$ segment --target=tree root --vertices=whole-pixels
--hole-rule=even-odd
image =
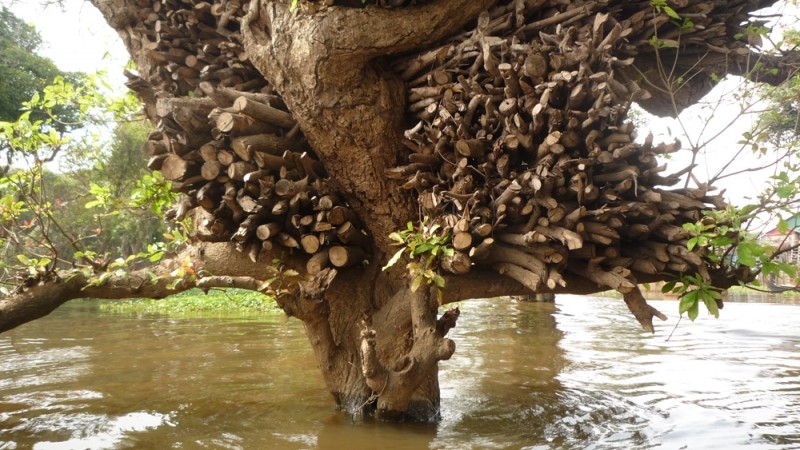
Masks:
[[[408,297],[411,303],[412,329],[413,344],[407,354],[395,360],[390,368],[379,360],[376,350],[376,332],[363,321],[361,325],[361,369],[368,385],[378,399],[377,414],[380,419],[394,421],[403,416],[409,411],[409,406],[412,396],[426,377],[436,373],[439,361],[450,359],[455,350],[455,343],[444,336],[455,324],[459,314],[458,309],[452,309],[446,313],[437,321],[435,309],[431,293],[426,289],[421,288],[417,292],[405,291],[404,296]]]

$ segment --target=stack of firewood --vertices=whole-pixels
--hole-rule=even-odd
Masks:
[[[130,32],[141,37],[151,69],[146,78],[129,74],[129,86],[144,97],[156,98],[154,112],[158,130],[150,135],[144,146],[150,170],[160,170],[165,179],[173,182],[173,189],[184,194],[173,215],[180,219],[199,206],[205,213],[195,238],[208,241],[233,241],[255,261],[262,249],[270,249],[276,245],[313,255],[306,266],[313,275],[328,266],[344,267],[360,263],[368,256],[368,240],[358,218],[344,200],[327,186],[325,169],[306,143],[294,119],[280,98],[272,93],[264,78],[245,60],[237,25],[245,10],[238,1],[223,2],[186,4],[184,9],[162,3],[142,4],[142,22]],[[166,17],[159,14],[162,8],[167,12]]]
[[[616,22],[606,14],[593,12],[600,2],[586,2],[585,8],[555,9],[564,2],[550,2],[552,8],[541,6],[535,18],[527,17],[526,2],[509,2],[483,14],[476,30],[426,54],[399,61],[395,66],[409,85],[409,113],[415,117],[415,125],[406,131],[406,146],[411,150],[407,164],[386,172],[416,194],[426,215],[438,218],[451,233],[456,254],[441,264],[453,273],[466,273],[473,264],[487,265],[531,288],[564,286],[563,271],[572,271],[605,286],[625,291],[633,288],[635,273],[654,274],[667,270],[678,272],[707,272],[700,253],[687,251],[688,233],[681,224],[700,220],[702,210],[726,206],[720,196],[709,196],[710,186],[666,190],[658,186],[675,186],[690,168],[666,176],[658,158],[678,150],[680,143],[654,145],[652,135],[639,144],[632,124],[622,122],[631,102],[650,95],[635,82],[617,75],[633,63],[633,54],[670,18],[653,10],[649,2],[634,2],[621,7],[642,9],[625,22]],[[716,24],[704,22],[713,3],[675,8],[698,23],[697,29],[685,30],[685,39],[705,39]],[[675,37],[665,32],[660,39]]]
[[[222,87],[228,87],[242,91],[253,91],[265,86],[266,82],[253,66],[248,62],[241,43],[240,22],[250,3],[237,0],[225,0],[193,2],[182,0],[162,0],[157,2],[140,1],[138,7],[125,12],[135,17],[133,24],[126,27],[127,36],[122,37],[135,41],[135,47],[141,48],[140,57],[146,58],[146,64],[137,64],[148,72],[141,75],[159,90],[177,96],[201,94],[198,89],[200,82],[206,81]]]
[[[631,285],[631,272],[705,270],[699,254],[686,251],[685,222],[698,220],[702,209],[725,206],[719,197],[709,196],[710,186],[667,190],[658,186],[674,186],[686,170],[666,176],[658,157],[678,150],[678,143],[654,145],[651,136],[638,143],[632,126],[622,121],[631,102],[651,95],[631,78],[633,56],[668,49],[679,40],[710,52],[745,50],[720,48],[728,41],[718,37],[743,22],[743,1],[668,2],[681,21],[653,8],[652,2],[515,0],[500,3],[482,16],[477,27],[428,52],[396,60],[395,69],[409,85],[409,115],[414,119],[404,142],[411,150],[407,163],[387,173],[415,194],[427,215],[438,218],[452,233],[456,254],[442,263],[450,272],[465,273],[476,263],[488,265],[532,288],[562,286],[564,270],[573,270],[609,287],[624,289]],[[290,112],[250,63],[243,50],[239,25],[249,3],[236,0],[203,1],[165,0],[145,2],[119,16],[131,18],[123,33],[144,60],[138,62],[142,77],[131,75],[130,85],[150,106],[148,112],[159,125],[145,146],[151,169],[160,170],[185,196],[175,213],[180,218],[198,206],[208,214],[197,238],[234,241],[255,259],[262,248],[277,245],[310,253],[309,271],[355,264],[364,259],[367,239],[350,207],[325,185],[325,170],[307,145]],[[325,8],[331,2],[315,2]]]

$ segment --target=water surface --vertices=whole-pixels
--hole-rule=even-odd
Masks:
[[[299,322],[276,315],[240,317],[137,317],[99,312],[95,303],[75,302],[47,317],[0,336],[0,449],[132,448],[143,449],[307,449],[356,449],[681,448],[800,448],[800,305],[728,303],[720,320],[704,317],[694,324],[684,320],[667,342],[675,322],[676,301],[652,303],[674,317],[652,335],[640,331],[621,300],[560,296],[555,305],[485,300],[464,301],[459,325],[450,332],[458,347],[452,359],[441,364],[442,420],[436,424],[407,424],[353,423],[349,417],[334,410]]]

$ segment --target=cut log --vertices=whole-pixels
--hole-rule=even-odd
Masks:
[[[313,254],[317,253],[320,249],[320,241],[317,235],[311,234],[306,234],[302,236],[301,235],[300,244],[304,251],[309,254]]]
[[[329,248],[329,253],[328,253],[330,261],[334,266],[340,268],[352,266],[360,263],[366,259],[367,255],[360,247],[348,246],[333,246]]]
[[[457,251],[451,256],[445,256],[441,259],[440,266],[445,270],[451,273],[458,274],[466,274],[471,268],[471,261],[468,255],[462,252]]]
[[[236,99],[233,104],[233,108],[239,112],[266,123],[278,126],[282,128],[290,129],[296,125],[296,121],[291,114],[245,96],[241,96]]]
[[[281,231],[282,227],[278,223],[269,223],[263,224],[257,227],[256,231],[256,235],[260,240],[265,241],[269,239],[277,236]]]
[[[240,135],[249,135],[275,133],[279,132],[279,129],[272,125],[254,119],[246,115],[227,112],[222,112],[216,120],[216,127],[220,132],[230,134],[235,136]]]
[[[327,249],[321,249],[318,253],[314,254],[306,263],[306,268],[307,272],[311,275],[316,275],[326,268],[330,266],[330,262],[328,254],[329,250]]]
[[[510,263],[498,263],[492,266],[494,270],[501,274],[513,279],[530,290],[532,292],[537,292],[541,283],[541,278],[537,275],[523,268]]]
[[[275,155],[281,155],[285,150],[290,149],[293,144],[291,140],[268,133],[245,135],[237,137],[231,140],[231,147],[236,154],[243,160],[248,161],[252,160],[254,152],[263,152]]]
[[[171,154],[162,162],[161,171],[165,179],[172,181],[181,181],[198,174],[200,168],[176,154]]]

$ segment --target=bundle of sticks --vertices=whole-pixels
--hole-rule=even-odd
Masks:
[[[144,146],[150,170],[159,170],[183,196],[172,215],[180,220],[199,207],[203,212],[195,238],[208,241],[233,241],[256,262],[261,251],[276,245],[310,254],[307,270],[314,275],[329,266],[344,267],[358,264],[368,257],[369,241],[358,218],[347,203],[328,186],[325,169],[306,142],[295,120],[279,96],[273,94],[264,77],[250,65],[242,47],[238,26],[247,8],[237,1],[183,3],[174,1],[143,2],[137,12],[142,20],[128,32],[140,40],[147,62],[138,66],[149,71],[141,76],[128,73],[128,86],[156,106],[150,112],[158,125]]]
[[[626,292],[635,287],[636,273],[655,274],[666,271],[708,274],[701,249],[686,250],[690,234],[681,225],[700,220],[703,210],[726,207],[722,195],[709,195],[713,188],[699,182],[696,187],[673,188],[692,167],[667,175],[658,158],[679,150],[680,142],[654,144],[652,134],[639,141],[633,125],[623,121],[632,102],[649,99],[650,93],[629,77],[636,54],[653,50],[653,35],[664,41],[675,38],[673,18],[654,10],[650,2],[583,2],[511,1],[482,14],[476,29],[426,53],[399,60],[394,67],[408,83],[408,109],[415,123],[406,131],[404,144],[410,149],[406,164],[389,170],[386,174],[416,194],[425,215],[436,218],[452,233],[455,255],[442,261],[443,269],[463,274],[476,264],[488,266],[534,290],[564,286],[564,271],[574,272],[604,286]],[[716,3],[673,2],[678,14],[695,22],[680,38],[714,46],[713,34],[719,31],[721,17],[709,15]],[[601,12],[600,6],[632,10],[618,16],[628,19],[618,22],[612,14]]]

